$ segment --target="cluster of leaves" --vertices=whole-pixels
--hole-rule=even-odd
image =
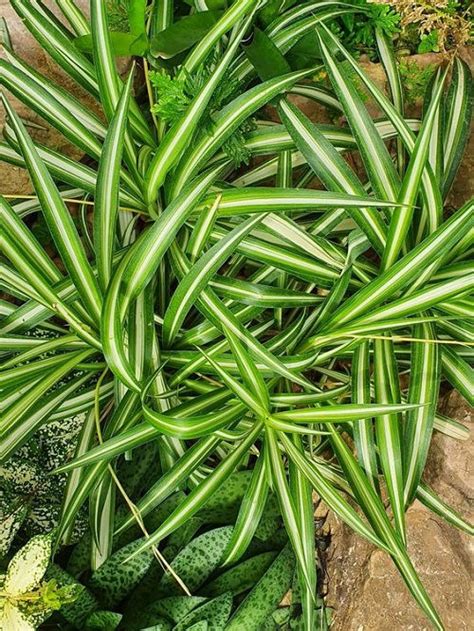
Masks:
[[[244,557],[230,568],[221,566],[221,561],[231,543],[233,528],[229,524],[237,515],[238,505],[247,491],[250,479],[249,472],[243,471],[231,476],[205,509],[193,518],[193,522],[178,529],[163,550],[164,565],[156,561],[152,552],[146,551],[128,559],[142,542],[136,529],[115,537],[111,556],[95,571],[89,572],[90,536],[86,536],[75,548],[66,565],[67,570],[50,561],[52,538],[49,534],[36,536],[13,557],[2,580],[0,606],[2,629],[16,629],[15,623],[23,623],[22,630],[35,629],[41,621],[50,618],[49,623],[61,625],[66,621],[72,628],[84,631],[105,631],[119,627],[132,631],[157,627],[162,631],[183,631],[187,629],[296,629],[301,628],[301,602],[298,584],[294,582],[295,559],[281,525],[276,503],[269,501],[266,506],[266,517],[261,523]],[[170,496],[147,523],[156,526],[172,512],[185,497],[179,492]],[[329,614],[320,600],[314,602],[316,629],[326,630]],[[280,606],[283,597],[293,587],[291,602]]]
[[[358,12],[341,16],[340,20],[335,20],[331,27],[332,32],[340,38],[346,48],[353,54],[367,53],[371,58],[377,58],[376,31],[382,32],[387,38],[392,39],[400,32],[400,14],[387,3],[376,3],[365,0],[356,0],[351,3],[360,8]]]
[[[26,444],[11,458],[0,466],[0,522],[5,543],[0,548],[4,553],[12,537],[20,527],[30,535],[51,530],[56,526],[61,508],[61,499],[66,481],[66,476],[52,476],[51,474],[74,450],[77,437],[84,420],[83,414],[76,417],[54,421],[40,429],[37,436]],[[85,526],[80,524],[78,519],[79,532]],[[6,526],[11,522],[10,528]],[[6,536],[9,531],[10,537]]]
[[[437,630],[444,627],[407,553],[406,512],[416,498],[459,529],[472,533],[474,529],[423,482],[423,472],[434,430],[463,441],[467,428],[437,412],[438,390],[450,384],[472,402],[472,201],[446,215],[443,207],[462,157],[470,121],[472,80],[466,64],[456,59],[448,88],[448,72],[438,72],[428,86],[422,121],[405,118],[400,73],[389,40],[377,30],[377,44],[390,86],[391,99],[380,92],[324,23],[354,10],[340,1],[270,4],[241,0],[211,9],[218,11],[196,41],[195,23],[180,52],[172,51],[173,82],[195,82],[186,104],[155,109],[152,89],[132,95],[133,73],[123,83],[113,62],[119,40],[111,35],[105,2],[92,0],[90,22],[71,1],[57,2],[70,27],[30,0],[12,0],[12,6],[54,61],[97,101],[97,114],[10,51],[0,63],[0,84],[52,125],[88,157],[80,163],[34,141],[7,98],[3,100],[8,119],[0,159],[27,169],[35,192],[29,200],[0,198],[2,219],[0,281],[4,297],[0,302],[1,457],[7,464],[54,422],[82,414],[74,451],[54,472],[67,476],[54,541],[55,559],[39,588],[52,609],[63,603],[65,586],[83,583],[79,597],[54,614],[59,628],[92,628],[228,629],[278,628],[325,629],[327,615],[318,598],[313,492],[357,533],[390,556],[419,606]],[[162,71],[164,55],[156,34],[185,29],[196,12],[183,3],[129,1],[130,34],[143,42],[144,88],[150,87],[149,66]],[[286,95],[299,94],[342,113],[349,126],[315,125]],[[247,168],[236,170],[224,149],[231,136],[254,118],[256,129],[238,138],[252,157]],[[320,66],[291,69],[290,53],[309,33],[316,40]],[[36,238],[29,218],[41,212],[54,244],[53,257]],[[374,123],[353,80],[354,73],[384,114]],[[77,519],[87,509],[89,529],[71,551]],[[346,152],[357,154],[364,168],[357,174],[343,158]],[[323,89],[309,79],[323,69],[332,87]],[[265,106],[271,103],[279,114],[278,124],[265,118]],[[86,209],[80,231],[72,205]],[[291,606],[277,607],[291,585]],[[14,593],[3,589],[10,617]],[[205,126],[212,108],[212,132]]]
[[[440,52],[454,54],[472,40],[471,3],[457,0],[398,0],[373,0],[383,6],[389,6],[399,15],[401,31],[399,46],[408,46],[411,52],[423,53],[432,52]]]
[[[407,103],[416,103],[423,99],[428,89],[430,82],[433,78],[438,67],[434,64],[429,64],[423,67],[419,66],[416,62],[409,59],[402,59],[399,65],[401,80],[403,84],[405,91]]]
[[[75,601],[79,596],[82,589],[78,584],[60,585],[56,579],[45,580],[45,575],[49,566],[52,548],[52,535],[38,535],[33,538],[15,554],[8,564],[5,574],[0,575],[0,627],[5,630],[34,631],[42,621],[48,618],[52,612]]]
[[[355,0],[351,3],[358,8],[358,12],[348,15],[344,15],[334,21],[330,27],[333,32],[353,55],[367,54],[371,60],[379,61],[376,42],[376,32],[381,30],[389,39],[395,39],[397,49],[411,53],[441,52],[453,55],[463,46],[471,42],[472,32],[470,24],[470,3],[456,0],[372,0]]]
[[[156,91],[156,102],[152,105],[151,110],[165,124],[172,125],[178,122],[192,101],[200,92],[208,81],[217,63],[217,58],[215,50],[200,68],[190,76],[187,72],[182,76],[171,77],[165,70],[157,70],[149,73],[150,82]],[[239,82],[234,79],[224,79],[216,89],[206,111],[202,116],[201,125],[208,135],[212,136],[214,125],[214,115],[237,96],[239,89]],[[256,128],[253,118],[248,118],[240,125],[225,142],[222,147],[227,156],[231,158],[235,167],[239,167],[243,163],[247,165],[251,154],[245,145],[245,136]]]
[[[120,32],[129,32],[129,21],[128,17],[129,5],[128,0],[107,0],[107,9],[109,26],[111,31]]]
[[[40,428],[35,436],[24,445],[10,458],[0,464],[0,557],[6,554],[16,534],[21,528],[23,536],[32,536],[36,534],[53,530],[57,524],[61,509],[61,500],[66,482],[66,476],[51,475],[74,451],[78,436],[85,419],[84,413],[67,418],[51,419],[49,423]],[[83,518],[76,521],[77,536],[84,530],[85,524]],[[33,332],[33,338],[45,339],[44,332],[38,336]]]

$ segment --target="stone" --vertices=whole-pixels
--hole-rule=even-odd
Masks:
[[[331,543],[327,551],[326,567],[328,591],[327,604],[335,610],[332,631],[384,631],[391,628],[401,631],[427,631],[433,627],[413,599],[390,558],[356,535],[332,514],[327,523],[331,532]],[[444,623],[446,631],[468,631],[473,618],[471,537],[443,521],[416,500],[407,513],[408,551],[423,583]],[[449,504],[469,520],[473,519],[472,489],[473,485],[473,440],[457,441],[435,432],[424,476],[426,482]],[[440,408],[443,413],[466,424],[470,422],[472,410],[458,393],[453,390],[442,399]]]
[[[412,597],[389,556],[352,534],[346,526],[341,526],[340,533],[334,534],[329,551],[327,605],[335,609],[332,631],[384,631],[391,628],[401,631],[428,631],[432,626]],[[436,517],[416,501],[407,513],[408,550],[421,579],[443,621],[446,631],[466,631],[473,614],[470,598],[471,582],[471,570],[467,554],[465,537]]]
[[[474,439],[472,431],[467,441],[460,441],[454,440],[439,432],[434,432],[428,459],[424,474],[424,479],[442,499],[463,515],[469,521],[474,521],[474,469],[473,465],[474,455]],[[440,410],[447,416],[455,419],[467,426],[472,425],[473,421],[473,411],[465,399],[455,389],[443,397],[440,404]]]
[[[304,96],[296,94],[290,94],[288,97],[289,100],[314,122],[321,124],[331,124],[331,118],[328,109],[315,101]]]

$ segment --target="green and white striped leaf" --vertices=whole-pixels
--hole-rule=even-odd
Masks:
[[[422,404],[420,408],[408,412],[403,431],[403,444],[405,492],[405,501],[408,505],[413,499],[419,486],[428,454],[436,411],[436,402],[438,398],[441,365],[439,344],[436,344],[435,329],[431,322],[413,326],[413,337],[419,341],[412,342],[412,357],[408,400],[412,403]]]
[[[180,282],[169,304],[163,320],[163,344],[168,348],[174,340],[189,310],[200,293],[212,277],[234,251],[240,240],[250,233],[261,222],[262,216],[249,218],[230,232],[213,246],[193,264],[190,271]]]

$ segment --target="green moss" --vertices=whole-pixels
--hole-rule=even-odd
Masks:
[[[107,10],[109,26],[112,31],[119,31],[126,32],[129,30],[128,13],[128,0],[107,0]]]
[[[170,126],[176,123],[188,108],[192,101],[208,81],[214,70],[218,57],[216,53],[212,53],[209,57],[193,75],[183,77],[173,77],[163,71],[150,72],[149,77],[152,84],[155,89],[156,101],[152,108],[152,112],[158,116],[160,120]],[[239,91],[238,81],[225,78],[215,91],[204,115],[201,121],[202,132],[209,135],[213,134],[214,116],[235,98]],[[233,162],[235,167],[248,163],[250,155],[245,146],[245,135],[256,128],[254,120],[251,116],[235,130],[224,142],[222,149]]]
[[[432,64],[422,67],[418,65],[416,61],[411,61],[408,59],[402,59],[399,65],[400,73],[402,80],[407,103],[414,103],[422,99],[426,91],[428,84],[437,68],[437,64]]]

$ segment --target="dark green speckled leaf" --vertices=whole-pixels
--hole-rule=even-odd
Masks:
[[[139,628],[139,621],[143,618],[143,614],[147,606],[157,598],[156,587],[160,581],[163,574],[163,569],[159,563],[152,563],[145,576],[127,598],[124,609],[124,624],[131,629]],[[164,550],[165,558],[168,558]]]
[[[241,562],[237,565],[226,571],[201,589],[202,594],[209,597],[219,595],[228,592],[232,593],[234,596],[251,589],[267,570],[277,555],[277,552],[270,551],[254,556]]]
[[[217,631],[223,631],[230,615],[233,601],[231,593],[226,593],[214,599],[195,609],[175,627],[174,631],[185,631],[192,627],[196,622],[206,621],[210,630]]]
[[[267,536],[264,540],[256,537],[251,542],[244,558],[248,558],[255,555],[264,552],[275,551],[281,551],[288,542],[288,538],[286,531],[281,522],[279,524],[279,528],[274,531],[270,536]]]
[[[166,518],[176,509],[186,496],[182,491],[174,493],[143,518],[148,532],[152,532],[157,529]],[[121,532],[114,537],[114,549],[122,547],[140,537],[142,533],[139,526],[135,522],[132,526]],[[124,510],[123,514],[121,514],[117,522],[117,530],[126,518],[130,518],[130,510]]]
[[[161,599],[156,601],[146,608],[145,613],[148,620],[154,620],[158,617],[163,617],[170,620],[177,625],[183,618],[189,615],[192,610],[199,606],[203,605],[208,599],[198,596],[176,596]]]
[[[67,568],[68,572],[77,578],[90,569],[91,550],[92,536],[90,531],[88,530],[74,547],[68,561]],[[140,529],[137,525],[136,528],[131,528],[117,536],[114,537],[112,550],[114,553],[143,535]],[[129,512],[128,508],[123,506],[119,506],[116,513],[116,519],[124,518]]]
[[[119,625],[123,616],[118,613],[110,611],[105,611],[101,610],[93,613],[89,616],[84,627],[85,631],[114,631]]]
[[[79,578],[83,572],[87,570],[90,566],[91,540],[90,532],[88,530],[82,537],[76,545],[74,546],[66,567],[69,574],[77,578]]]
[[[119,479],[122,480],[126,491],[129,496],[134,499],[136,493],[143,489],[149,488],[151,474],[157,472],[156,461],[156,443],[150,443],[140,447],[132,452],[132,456],[131,460],[122,460],[119,469]]]
[[[209,627],[207,621],[201,621],[197,623],[188,628],[187,631],[208,631]]]
[[[193,538],[198,530],[203,526],[204,522],[197,516],[191,518],[170,535],[167,542],[169,546],[172,546],[179,550],[187,545]]]
[[[148,532],[152,532],[159,527],[164,520],[176,509],[186,496],[183,492],[176,492],[165,500],[144,517],[144,522]],[[116,545],[120,548],[139,538],[142,534],[140,527],[134,521],[133,525],[125,530],[118,533],[114,538],[114,550]],[[117,532],[124,520],[130,517],[130,512],[127,508],[119,517],[117,523]]]
[[[282,525],[282,521],[280,516],[276,516],[264,514],[261,519],[259,523],[255,532],[255,537],[261,541],[265,541],[274,535]]]
[[[169,623],[165,618],[158,620],[157,623],[145,628],[142,628],[141,631],[172,631],[173,627],[172,623]]]
[[[278,631],[280,628],[275,622],[272,618],[270,618],[262,625],[259,631]]]
[[[180,577],[192,593],[201,587],[215,569],[219,566],[224,550],[230,539],[232,531],[231,525],[206,532],[195,539],[178,554],[171,564],[172,568]],[[159,587],[160,594],[172,595],[180,593],[180,588],[168,573],[162,577]]]
[[[278,556],[264,575],[238,608],[232,617],[225,631],[254,631],[260,628],[271,615],[291,585],[295,566],[295,558],[288,544]]]
[[[230,475],[207,502],[203,510],[198,513],[198,517],[202,519],[203,523],[224,524],[233,523],[250,480],[252,471],[239,471]]]
[[[264,541],[276,533],[278,529],[280,529],[282,525],[282,521],[276,496],[272,492],[268,496],[264,512],[255,531],[255,536],[262,541]]]
[[[123,625],[128,631],[135,631],[155,625],[164,620],[168,622],[173,626],[192,611],[196,607],[204,603],[207,599],[203,597],[193,596],[189,597],[184,595],[164,598],[153,602],[150,596],[151,605],[141,607],[137,607],[132,613],[126,613]]]
[[[105,607],[112,608],[130,593],[147,572],[153,560],[153,554],[151,550],[148,550],[123,563],[144,541],[139,539],[122,548],[110,557],[93,573],[89,582],[89,587],[97,596],[99,600]]]
[[[99,608],[99,603],[92,593],[88,589],[84,587],[75,601],[71,603],[61,606],[61,615],[65,620],[71,624],[77,629],[83,629],[86,620],[93,612]],[[48,580],[53,578],[57,580],[60,587],[76,585],[80,584],[75,578],[56,564],[50,564],[44,578]]]

